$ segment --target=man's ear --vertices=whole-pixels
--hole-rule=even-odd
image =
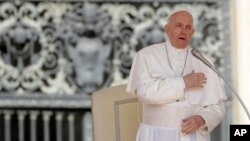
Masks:
[[[193,29],[192,27],[192,36],[195,31],[194,27]]]
[[[169,26],[170,25],[166,24],[165,23],[164,28],[165,33],[167,33],[169,30]]]

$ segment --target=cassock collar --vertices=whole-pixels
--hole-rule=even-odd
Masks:
[[[166,41],[168,49],[172,52],[186,52],[189,46],[188,46],[185,48],[181,49],[174,47],[171,43],[169,39],[166,40]]]

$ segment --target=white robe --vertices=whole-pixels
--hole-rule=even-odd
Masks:
[[[183,49],[175,49],[168,40],[166,43],[157,44],[144,48],[137,53],[134,59],[127,88],[128,92],[138,95],[139,100],[143,102],[143,120],[138,130],[137,137],[137,141],[209,141],[209,134],[221,121],[224,117],[225,111],[224,103],[223,102],[226,98],[217,75],[199,60],[192,56],[190,47]],[[205,125],[198,129],[196,133],[192,135],[181,135],[180,130],[181,121],[192,115],[201,115],[205,121]],[[203,72],[207,78],[207,84],[202,88],[188,90],[184,90],[185,86],[184,81],[181,75],[184,66],[183,76],[193,71],[198,72]],[[186,64],[184,65],[187,52],[188,54]],[[172,68],[172,70],[169,64],[170,61]]]

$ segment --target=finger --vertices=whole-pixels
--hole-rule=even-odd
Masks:
[[[200,79],[196,81],[200,84],[204,84],[208,81],[205,79]]]
[[[204,75],[198,75],[198,78],[205,79],[206,79],[206,76]]]
[[[201,76],[205,76],[205,74],[201,72],[196,72],[196,74]]]
[[[206,84],[208,82],[206,80],[202,80],[201,83],[202,84]]]
[[[206,76],[202,73],[198,73],[197,75],[196,73],[196,77],[200,78],[201,79],[207,79]]]
[[[194,82],[192,87],[195,88],[199,88],[203,87],[203,84],[201,82],[195,81],[197,82]]]
[[[184,122],[181,129],[181,132],[185,134],[190,134],[196,132],[196,131],[198,128],[196,127],[198,127],[193,120],[189,120],[188,122]]]
[[[207,80],[206,76],[205,78],[200,79],[203,81],[207,81]]]
[[[189,125],[185,125],[184,127],[184,124],[181,128],[181,132],[185,133],[189,131],[191,127],[191,125],[187,126]]]
[[[187,128],[191,126],[193,122],[192,121],[192,120],[188,118],[189,119],[186,119],[182,120],[182,124],[180,125],[184,128]]]
[[[185,128],[182,128],[181,132],[186,134],[190,134],[196,131],[196,128],[193,126],[189,126]]]
[[[201,84],[196,87],[198,88],[203,88],[205,86]]]
[[[207,82],[208,81],[200,81],[198,85],[201,87],[204,87]]]
[[[200,77],[199,80],[202,81],[206,81],[208,79],[205,77]]]
[[[191,129],[183,133],[187,134],[191,134],[195,132],[196,130],[192,128]]]

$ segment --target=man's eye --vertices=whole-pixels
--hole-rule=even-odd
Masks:
[[[188,29],[192,29],[192,25],[187,25],[186,28]]]

